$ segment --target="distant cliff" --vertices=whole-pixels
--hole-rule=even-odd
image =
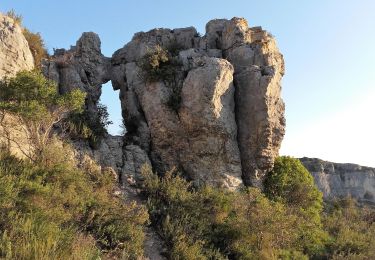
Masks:
[[[325,198],[328,199],[350,196],[360,201],[364,202],[375,203],[375,168],[365,167],[356,164],[340,163],[334,163],[314,158],[301,158],[300,160],[313,176],[318,187],[322,191]]]

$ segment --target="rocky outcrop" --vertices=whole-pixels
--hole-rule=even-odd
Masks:
[[[102,55],[101,50],[101,43],[97,34],[90,32],[82,34],[81,38],[77,41],[76,45],[71,47],[69,50],[61,49],[57,49],[51,59],[43,61],[42,67],[44,75],[51,79],[55,80],[58,84],[60,93],[66,93],[74,88],[78,88],[87,93],[86,104],[87,108],[90,112],[95,113],[97,104],[101,94],[101,85],[105,83],[110,79],[109,74],[109,70],[110,60]]]
[[[281,87],[280,82],[284,72],[283,59],[272,36],[258,27],[249,28],[246,20],[239,18],[228,20],[223,19],[210,21],[206,27],[206,34],[201,37],[193,27],[178,29],[155,29],[148,32],[137,33],[129,43],[114,53],[111,59],[104,57],[100,51],[100,40],[95,33],[84,33],[75,46],[68,50],[56,50],[52,59],[44,63],[44,75],[57,81],[61,92],[69,91],[73,88],[80,88],[88,93],[87,108],[95,113],[95,108],[101,92],[101,85],[111,79],[114,90],[119,89],[123,116],[127,130],[122,146],[124,167],[138,170],[140,161],[150,161],[157,172],[164,172],[175,166],[198,185],[204,183],[236,190],[244,184],[249,185],[260,186],[265,175],[273,166],[274,159],[277,155],[284,133],[285,124],[284,115],[284,104],[280,96]],[[150,80],[143,76],[146,72],[141,64],[145,56],[158,47],[168,50],[173,64],[173,80],[161,78]],[[178,103],[171,106],[170,100]]]
[[[165,171],[174,165],[197,183],[203,182],[234,189],[242,185],[243,181],[249,185],[260,186],[265,175],[273,166],[274,159],[277,155],[284,133],[285,124],[284,115],[284,104],[280,96],[281,87],[280,83],[284,70],[283,59],[277,48],[274,38],[259,27],[249,28],[246,20],[234,17],[231,21],[223,19],[210,21],[206,27],[206,34],[201,38],[194,28],[174,29],[155,29],[146,33],[137,33],[129,44],[115,53],[112,58],[112,82],[115,89],[119,89],[125,123],[131,127],[127,138],[138,144],[150,154],[151,160],[158,171]],[[168,83],[162,81],[152,82],[141,79],[142,71],[139,65],[145,55],[157,46],[176,52],[176,45],[178,49],[174,57],[181,64],[176,73],[176,84],[181,84],[181,105],[176,111],[167,106],[168,101],[174,93]]]
[[[324,198],[330,199],[350,196],[360,201],[375,204],[375,169],[354,164],[333,163],[314,158],[301,158],[300,160],[313,176],[316,184],[323,194]]]
[[[24,70],[30,70],[34,68],[34,62],[32,54],[29,48],[28,42],[26,40],[19,25],[12,19],[0,13],[0,79],[5,77],[10,77],[14,76],[18,72]]]

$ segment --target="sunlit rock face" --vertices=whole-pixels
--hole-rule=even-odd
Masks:
[[[115,52],[112,58],[112,82],[115,89],[120,89],[120,95],[125,122],[133,127],[128,136],[129,140],[139,145],[148,152],[155,168],[160,172],[167,170],[174,166],[197,183],[206,183],[233,189],[240,187],[243,183],[260,187],[265,175],[272,167],[284,135],[285,124],[284,113],[284,104],[280,96],[281,89],[280,82],[284,72],[284,62],[273,37],[259,27],[249,28],[246,20],[239,18],[228,20],[223,19],[210,21],[206,27],[206,33],[202,38],[193,27],[178,29],[155,29],[145,33],[136,33],[132,40],[121,49]],[[158,45],[166,49],[175,44],[181,49],[175,55],[182,65],[176,75],[176,79],[182,86],[180,107],[175,111],[166,104],[173,92],[164,82],[147,82],[138,76],[143,73],[138,65],[144,55]]]
[[[119,90],[123,117],[128,131],[122,145],[123,161],[122,166],[126,169],[139,169],[139,163],[134,164],[130,161],[150,161],[157,172],[162,173],[175,167],[198,185],[209,184],[234,190],[246,184],[260,187],[265,176],[272,167],[284,135],[285,122],[284,117],[284,104],[280,95],[281,89],[280,82],[284,72],[284,62],[273,37],[259,27],[249,28],[247,21],[240,18],[234,18],[230,20],[222,19],[208,22],[205,35],[201,37],[193,27],[177,29],[155,29],[148,32],[136,33],[131,41],[114,53],[111,59],[105,57],[101,54],[99,37],[93,33],[84,33],[75,46],[68,50],[57,50],[52,58],[44,63],[43,69],[46,76],[58,82],[61,93],[77,87],[88,93],[87,108],[94,112],[101,93],[101,85],[111,79],[114,90]],[[144,72],[140,65],[144,56],[157,46],[174,51],[172,57],[179,65],[175,68],[173,83],[162,80],[147,80],[142,76]],[[178,106],[173,108],[168,102],[175,93],[175,89],[178,85]],[[137,166],[127,168],[128,163]],[[126,152],[125,147],[132,148]]]
[[[12,19],[0,13],[0,79],[6,77],[10,77],[14,76],[18,72],[24,70],[30,70],[34,68],[34,62],[32,54],[29,48],[28,42],[26,40],[19,25]]]
[[[364,202],[375,203],[375,169],[354,164],[333,163],[314,158],[301,158],[300,160],[313,176],[318,187],[323,193],[324,198],[330,199],[350,196],[360,201]]]

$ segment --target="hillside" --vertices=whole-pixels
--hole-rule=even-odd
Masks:
[[[285,132],[284,103],[281,97],[281,80],[285,70],[283,56],[279,51],[274,37],[260,27],[250,27],[244,18],[218,19],[207,22],[205,35],[198,34],[195,28],[159,29],[136,33],[131,41],[108,58],[102,54],[99,35],[86,31],[69,50],[56,49],[53,55],[36,55],[35,50],[44,50],[43,41],[21,25],[14,14],[0,15],[0,230],[0,259],[370,259],[375,257],[375,212],[366,205],[360,205],[349,196],[362,202],[374,202],[374,169],[350,165],[337,165],[315,159],[279,157],[278,152]],[[112,136],[107,133],[108,113],[99,101],[103,84],[110,81],[115,90],[119,90],[125,129],[124,136]]]

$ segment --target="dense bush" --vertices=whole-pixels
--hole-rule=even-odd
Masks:
[[[355,205],[356,203],[353,199],[347,198],[348,199],[339,200],[332,202],[327,205],[327,209],[324,215],[323,220],[324,226],[331,236],[331,239],[328,247],[329,249],[329,255],[334,259],[375,259],[375,210],[367,207]]]
[[[87,111],[88,110],[78,111],[75,113],[71,113],[62,124],[62,128],[69,133],[70,137],[73,138],[84,139],[88,140],[91,147],[96,149],[100,144],[102,139],[107,133],[106,126],[112,123],[109,119],[109,116],[106,105],[98,104],[96,113],[92,113]]]
[[[269,200],[258,190],[253,188],[246,189],[240,192],[233,192],[207,187],[195,189],[185,180],[172,172],[168,172],[162,179],[152,173],[150,169],[144,168],[143,173],[145,179],[144,184],[144,191],[149,199],[149,211],[153,225],[158,229],[162,237],[167,243],[170,259],[295,259],[307,259],[307,254],[314,256],[322,255],[324,247],[323,243],[327,237],[326,233],[315,224],[311,225],[306,217],[298,211],[294,210],[280,202]]]
[[[71,113],[81,111],[85,98],[85,93],[77,89],[63,95],[58,94],[58,88],[55,82],[47,79],[38,71],[24,71],[19,73],[13,78],[0,81],[0,118],[9,113],[15,119],[15,124],[22,127],[16,127],[13,125],[3,125],[5,138],[10,138],[7,132],[15,131],[17,128],[21,135],[27,136],[27,141],[29,146],[26,150],[22,150],[25,156],[32,160],[43,160],[43,151],[50,141],[52,136],[53,127],[64,119]],[[21,147],[18,140],[13,138],[11,141],[18,144]]]
[[[304,242],[305,246],[304,250],[311,255],[319,255],[323,253],[325,249],[325,245],[328,240],[328,234],[322,230],[321,215],[323,208],[323,203],[322,194],[315,185],[313,178],[311,175],[298,159],[285,156],[276,159],[273,170],[268,175],[264,182],[265,194],[271,199],[287,205],[290,210],[303,217],[304,221],[300,223],[300,229],[303,230],[301,238]]]
[[[312,175],[308,171],[299,160],[291,157],[284,156],[282,157],[278,157],[275,161],[274,168],[267,176],[264,183],[265,192],[270,199],[277,200],[294,207],[297,207],[304,211],[312,217],[317,219],[319,222],[319,217],[323,207],[323,201],[322,194],[315,185]]]
[[[135,259],[143,254],[143,241],[144,235],[142,229],[147,220],[147,214],[145,210],[135,204],[127,204],[120,198],[114,196],[113,194],[116,183],[112,174],[100,171],[98,167],[86,167],[85,171],[74,168],[74,163],[66,159],[68,155],[60,153],[65,150],[59,147],[54,149],[54,153],[49,161],[54,161],[48,165],[34,164],[19,160],[4,152],[0,154],[0,224],[0,258],[11,259],[95,259],[102,254],[106,254],[116,258]]]

